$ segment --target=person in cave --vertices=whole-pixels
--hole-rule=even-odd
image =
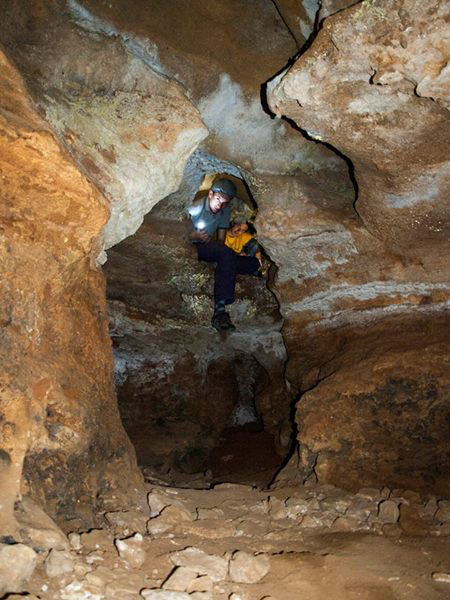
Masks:
[[[256,230],[252,223],[248,222],[241,223],[237,222],[231,224],[231,227],[227,231],[225,240],[225,244],[241,256],[255,256],[259,263],[259,274],[262,276],[267,276],[270,265],[270,262],[264,254],[262,248],[259,244],[256,238]]]
[[[225,309],[226,305],[234,303],[236,276],[238,274],[258,275],[260,266],[258,259],[254,256],[241,256],[225,245],[226,232],[230,225],[231,212],[229,204],[236,193],[236,186],[230,179],[220,178],[214,182],[207,194],[194,202],[188,209],[193,228],[189,235],[190,241],[195,245],[199,261],[216,262],[214,289],[214,310],[211,323],[214,328],[219,331],[233,331],[235,327]]]

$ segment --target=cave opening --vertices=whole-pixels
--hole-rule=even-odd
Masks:
[[[272,263],[268,278],[237,275],[236,302],[229,308],[238,330],[230,334],[222,334],[212,328],[210,322],[213,303],[214,266],[198,261],[195,250],[188,240],[186,223],[187,207],[191,200],[208,192],[214,180],[225,176],[235,182],[237,193],[231,204],[231,222],[254,223],[258,208],[247,183],[233,165],[217,165],[217,159],[197,152],[188,163],[180,188],[155,206],[145,217],[142,225],[136,233],[108,250],[108,259],[103,268],[107,279],[107,294],[110,318],[110,331],[115,359],[116,388],[119,410],[126,431],[135,448],[139,465],[147,481],[189,487],[206,487],[224,481],[267,486],[284,461],[288,450],[289,406],[284,378],[286,356],[281,332],[282,320],[276,298],[267,285],[275,277],[276,265]]]

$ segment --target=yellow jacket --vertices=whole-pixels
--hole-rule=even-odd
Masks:
[[[245,232],[240,234],[236,236],[231,236],[227,231],[225,242],[225,244],[238,254],[242,252],[243,247],[246,245],[249,240],[253,238],[252,234]]]

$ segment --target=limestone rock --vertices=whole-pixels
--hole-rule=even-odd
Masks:
[[[163,509],[159,515],[149,520],[147,524],[147,531],[152,535],[158,535],[170,530],[177,525],[183,522],[189,522],[193,520],[191,513],[186,508],[179,506],[172,505]]]
[[[231,580],[238,583],[246,583],[251,584],[256,583],[265,577],[270,570],[270,557],[266,554],[261,554],[255,555],[242,551],[236,551],[233,555],[230,561],[229,571]]]
[[[69,543],[71,548],[76,551],[82,549],[81,536],[80,534],[76,532],[71,532],[73,533],[69,533],[68,538]]]
[[[56,550],[52,550],[48,556],[45,561],[45,568],[47,575],[51,578],[55,577],[59,577],[67,573],[71,573],[74,569],[74,561],[72,556],[69,551]]]
[[[147,530],[146,527],[149,516],[141,512],[133,510],[134,511],[121,511],[109,512],[104,515],[109,524],[113,526],[116,530],[120,530],[124,536],[136,533],[145,534]]]
[[[450,573],[438,572],[436,572],[432,574],[433,581],[434,580],[441,583],[450,583]]]
[[[195,569],[186,567],[177,567],[169,576],[163,584],[162,587],[167,590],[182,591],[189,591],[189,589],[197,578],[197,572]]]
[[[449,233],[446,215],[449,207],[439,199],[448,197],[449,184],[447,160],[449,142],[445,132],[446,112],[448,105],[448,70],[440,68],[446,61],[441,43],[444,26],[445,2],[434,0],[426,5],[412,0],[388,0],[380,7],[367,2],[359,3],[327,19],[311,47],[288,72],[278,77],[269,96],[272,109],[293,119],[314,138],[331,143],[352,160],[357,174],[359,191],[358,211],[370,231],[393,247],[415,253],[419,240],[421,246],[435,245],[442,246]],[[424,136],[412,124],[421,122],[428,135]],[[382,40],[389,40],[387,47]]]
[[[0,595],[4,595],[10,592],[23,592],[25,584],[32,575],[36,566],[37,560],[37,555],[35,551],[29,547],[22,544],[18,544],[10,545],[0,544]]]
[[[145,589],[141,591],[141,596],[146,600],[192,600],[192,596],[184,592],[173,591],[163,590],[157,590]]]
[[[111,532],[105,529],[93,529],[88,532],[82,533],[80,541],[83,548],[87,550],[98,550],[105,547],[110,548],[113,543],[113,536]]]
[[[198,592],[209,592],[213,590],[214,583],[210,577],[206,575],[202,575],[204,576],[199,576],[195,579],[192,580],[188,587],[186,591],[189,593]]]
[[[133,536],[122,540],[118,539],[115,540],[115,544],[120,557],[133,568],[137,569],[142,566],[146,558],[146,553],[143,544],[143,538],[141,534],[137,533]]]
[[[216,555],[211,555],[195,547],[189,547],[181,551],[172,553],[170,557],[171,562],[176,566],[185,567],[195,570],[198,575],[207,575],[214,582],[222,581],[226,577],[228,570],[228,562],[226,559]]]
[[[52,549],[59,550],[68,550],[69,546],[68,540],[61,529],[56,524],[44,511],[38,504],[28,497],[23,497],[21,501],[17,503],[15,512],[16,518],[22,529],[22,535],[26,536],[34,547],[43,550],[48,550]]]
[[[395,523],[398,521],[400,513],[398,503],[392,500],[386,500],[379,503],[378,509],[378,516],[381,521],[385,523]]]
[[[438,509],[434,516],[439,521],[443,523],[450,521],[450,501],[448,500],[440,500],[438,503]]]

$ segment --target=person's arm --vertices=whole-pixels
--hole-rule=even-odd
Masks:
[[[192,242],[208,242],[211,238],[205,229],[200,230],[196,229],[191,219],[184,219],[186,228],[187,235],[188,239]]]
[[[227,229],[221,228],[220,227],[217,231],[217,240],[222,243],[224,244],[225,242],[226,235]]]

